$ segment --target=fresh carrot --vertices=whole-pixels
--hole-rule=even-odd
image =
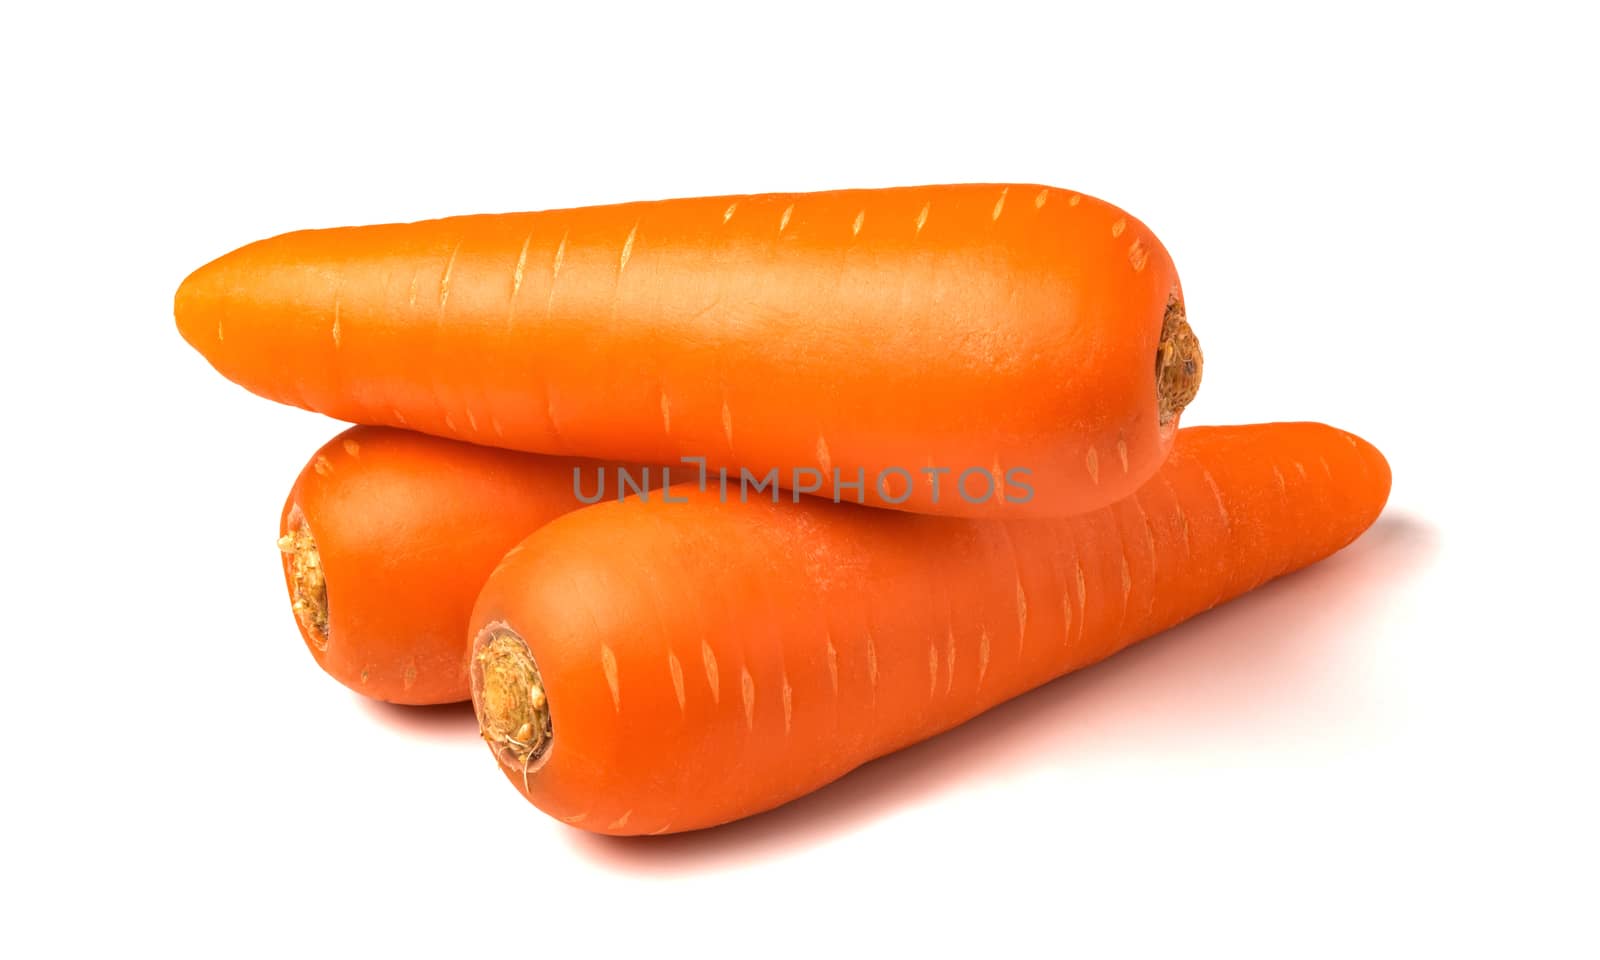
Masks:
[[[545,522],[583,505],[573,474],[574,467],[585,471],[581,496],[594,497],[599,481],[590,462],[485,448],[393,429],[355,426],[334,438],[310,459],[296,481],[282,510],[279,541],[287,584],[301,634],[316,661],[330,675],[358,693],[395,703],[428,704],[464,701],[469,695],[466,671],[469,613],[485,578],[506,551]]]
[[[1146,226],[1108,203],[1055,187],[993,184],[699,198],[291,233],[250,244],[198,269],[179,288],[174,309],[182,335],[222,373],[260,395],[353,422],[405,427],[441,436],[522,450],[657,463],[692,458],[794,489],[910,511],[956,515],[1055,516],[1099,507],[1131,493],[1165,459],[1180,412],[1198,389],[1202,356],[1187,324],[1179,280],[1167,252]]]
[[[584,829],[611,834],[654,834],[706,827],[766,810],[818,788],[868,760],[940,733],[980,712],[1343,548],[1375,520],[1387,497],[1391,475],[1382,454],[1357,437],[1321,424],[1285,423],[1183,430],[1173,454],[1152,481],[1126,500],[1087,515],[1050,521],[966,520],[909,515],[815,502],[792,505],[688,493],[689,503],[609,502],[560,518],[518,545],[492,574],[473,611],[472,695],[482,731],[509,779],[541,810]]]

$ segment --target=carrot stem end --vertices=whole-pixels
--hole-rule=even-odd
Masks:
[[[482,736],[490,745],[503,766],[521,773],[526,791],[528,775],[539,767],[547,757],[553,738],[551,717],[541,675],[528,646],[521,636],[507,624],[497,623],[485,628],[474,642],[470,667],[472,697]]]
[[[1160,425],[1166,426],[1172,423],[1197,395],[1203,372],[1203,355],[1197,338],[1187,322],[1184,304],[1176,295],[1168,300],[1155,363]]]
[[[290,522],[290,530],[278,538],[278,548],[285,556],[291,583],[291,597],[293,610],[310,644],[319,652],[327,649],[329,614],[326,580],[316,540],[303,516],[293,516]]]

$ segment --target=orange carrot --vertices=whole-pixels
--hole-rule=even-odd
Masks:
[[[462,440],[530,451],[671,464],[688,457],[794,489],[917,512],[957,515],[1055,516],[1099,507],[1131,493],[1163,461],[1180,412],[1199,386],[1201,354],[1185,320],[1179,280],[1166,250],[1144,225],[1110,204],[1069,191],[1032,185],[960,185],[675,200],[291,233],[251,244],[196,270],[177,292],[175,311],[182,335],[227,377],[264,396],[355,422],[403,427]]]
[[[607,834],[654,834],[710,826],[771,808],[824,785],[864,762],[942,732],[1008,699],[1343,548],[1375,520],[1388,494],[1390,473],[1381,453],[1353,435],[1319,424],[1288,423],[1184,430],[1169,461],[1135,496],[1091,514],[1055,521],[956,520],[820,503],[718,502],[715,490],[684,505],[631,501],[600,504],[554,521],[513,550],[487,582],[473,613],[472,695],[482,730],[509,779],[538,807],[572,825]]]
[[[580,495],[595,497],[600,480],[591,473],[602,465],[583,461],[490,449],[386,428],[352,427],[315,453],[298,477],[283,508],[280,527],[285,577],[303,639],[320,666],[350,689],[378,699],[405,704],[434,704],[467,700],[467,620],[485,577],[508,549],[545,522],[583,505],[574,486],[573,468],[585,470]]]

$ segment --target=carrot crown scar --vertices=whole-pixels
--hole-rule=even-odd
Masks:
[[[292,609],[305,632],[308,642],[318,649],[325,649],[328,641],[329,612],[326,579],[316,541],[304,516],[292,517],[293,525],[289,532],[282,535],[277,542],[279,550],[286,555],[291,586]]]
[[[1156,358],[1158,406],[1160,423],[1164,426],[1173,422],[1197,395],[1203,373],[1203,357],[1198,340],[1187,322],[1183,301],[1174,295],[1164,312],[1160,343]]]
[[[481,734],[505,765],[522,770],[524,778],[546,759],[553,740],[552,721],[539,670],[527,645],[514,630],[502,624],[490,626],[480,633],[473,646],[471,668],[474,702],[480,721]]]

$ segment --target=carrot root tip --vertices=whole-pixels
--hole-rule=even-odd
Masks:
[[[1203,373],[1203,355],[1197,338],[1187,322],[1184,303],[1174,295],[1169,301],[1165,312],[1155,364],[1157,384],[1159,421],[1162,426],[1170,425],[1197,394]]]
[[[291,517],[289,531],[281,536],[277,542],[279,550],[285,555],[291,582],[292,608],[310,644],[319,652],[324,651],[327,645],[329,616],[326,580],[315,538],[304,518],[297,509]]]
[[[548,756],[553,737],[552,721],[541,675],[529,647],[519,634],[504,622],[486,626],[474,641],[469,670],[473,703],[482,734],[503,766],[521,774],[525,791],[529,774],[538,769]]]

